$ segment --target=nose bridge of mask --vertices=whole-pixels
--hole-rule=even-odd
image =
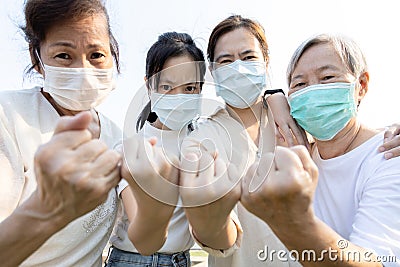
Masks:
[[[355,82],[351,82],[353,83],[337,83],[319,84],[315,84],[299,90],[291,94],[288,98],[289,102],[290,101],[300,96],[310,92],[316,92],[320,91],[321,93],[328,92],[324,90],[335,89],[339,87],[341,88],[339,89],[346,89],[350,91],[350,96],[354,98]]]
[[[151,107],[157,109],[169,109],[177,111],[189,109],[198,108],[200,103],[200,94],[168,94],[152,93],[150,97],[151,101]]]
[[[85,68],[66,68],[44,65],[46,74],[45,80],[45,84],[56,84],[58,88],[65,90],[81,90],[83,91],[96,89],[97,90],[113,90],[115,87],[115,82],[113,78],[113,68],[107,69]]]
[[[150,97],[151,103],[151,110],[156,113],[160,121],[165,125],[172,130],[177,130],[181,129],[199,114],[200,100],[200,94],[181,94],[171,95],[155,93],[152,93]]]

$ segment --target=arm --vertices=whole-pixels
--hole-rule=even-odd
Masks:
[[[87,213],[105,200],[110,189],[115,187],[119,180],[119,170],[117,166],[120,158],[118,154],[109,150],[100,140],[91,140],[91,135],[87,128],[91,119],[90,114],[86,112],[72,117],[63,117],[58,124],[51,140],[39,148],[35,155],[35,173],[37,181],[37,188],[28,199],[13,211],[0,225],[0,258],[4,266],[15,266],[20,264],[43,244],[47,239],[60,230],[73,220]],[[6,157],[2,157],[1,164],[8,172],[2,172],[2,175],[11,173],[15,170],[10,169],[10,164],[6,163]]]
[[[256,162],[249,172],[256,172],[256,176],[265,177],[262,185],[254,192],[248,192],[249,184],[252,177],[246,176],[242,184],[242,203],[248,210],[266,222],[288,249],[297,251],[300,256],[309,251],[314,251],[318,261],[305,257],[298,258],[304,266],[331,266],[336,263],[342,266],[383,266],[377,262],[372,261],[377,259],[373,253],[368,254],[365,249],[347,241],[315,216],[312,205],[313,199],[318,177],[318,171],[310,156],[304,147],[295,147],[291,149],[277,147],[275,155],[268,153],[263,154],[261,161],[273,162],[273,167],[270,173],[264,166],[269,164],[260,164]],[[351,257],[355,253],[361,256],[360,260]]]
[[[179,174],[176,168],[177,160],[173,159],[170,161],[166,159],[161,148],[159,148],[138,136],[134,136],[124,142],[124,152],[125,162],[122,168],[122,176],[129,182],[129,187],[124,190],[122,196],[124,204],[130,223],[128,230],[128,234],[129,238],[139,252],[143,255],[150,255],[156,252],[162,247],[166,240],[168,232],[168,226],[178,200],[178,190],[177,186]]]
[[[274,120],[277,127],[278,127],[278,131],[276,131],[276,137],[279,144],[286,144],[289,146],[293,146],[297,144],[302,145],[309,147],[309,143],[306,134],[303,129],[299,126],[297,124],[290,114],[290,108],[287,101],[286,96],[280,93],[278,93],[267,96],[266,100],[269,108],[274,116]]]
[[[181,188],[180,192],[186,215],[192,228],[192,232],[195,238],[203,245],[210,248],[221,250],[226,250],[232,247],[235,243],[238,237],[238,229],[236,224],[231,217],[231,212],[239,199],[240,195],[240,190],[239,177],[236,170],[233,165],[228,166],[219,158],[214,159],[211,155],[205,153],[199,158],[195,153],[188,153],[182,155],[180,180]]]

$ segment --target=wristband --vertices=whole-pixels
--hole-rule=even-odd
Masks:
[[[271,95],[277,93],[283,93],[281,94],[285,95],[285,92],[281,89],[268,89],[270,90],[265,90],[264,95],[264,99],[267,95]]]

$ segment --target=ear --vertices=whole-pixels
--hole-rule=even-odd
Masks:
[[[214,78],[213,73],[213,68],[211,64],[208,66],[208,68],[210,72],[212,77]]]
[[[368,91],[369,75],[369,73],[367,72],[365,72],[361,74],[358,80],[359,85],[360,83],[360,88],[357,93],[356,98],[357,96],[357,103],[360,103],[361,101],[365,96]]]
[[[34,66],[34,69],[39,73],[43,75],[42,68],[41,69],[40,64],[37,64],[38,61],[36,53],[35,53],[33,48],[32,45],[29,45],[29,50],[31,61],[32,66]]]
[[[144,80],[146,85],[148,97],[150,97],[151,93],[150,87],[148,82],[149,82],[147,77],[145,76],[144,75]]]

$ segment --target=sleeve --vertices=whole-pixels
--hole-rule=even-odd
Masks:
[[[24,170],[24,163],[19,151],[18,145],[16,142],[15,136],[4,112],[2,104],[0,107],[0,170],[1,168],[0,177],[0,222],[10,215],[17,206],[18,205],[25,181]]]
[[[117,186],[117,194],[120,198],[122,196],[120,195],[123,190],[128,186],[129,186],[128,182],[124,179],[123,180],[122,178]]]
[[[376,170],[369,171],[369,177],[357,191],[356,189],[359,205],[354,220],[352,232],[350,235],[350,241],[359,246],[374,252],[378,256],[378,260],[385,266],[400,266],[400,166],[400,158],[395,158],[390,160],[381,160],[379,166]]]
[[[195,241],[201,248],[212,256],[219,257],[227,257],[231,255],[238,249],[239,249],[242,241],[243,231],[239,220],[235,212],[233,210],[231,213],[231,220],[235,223],[237,230],[237,238],[235,242],[232,247],[229,248],[224,250],[215,249],[208,247],[203,244],[198,240],[196,238],[193,233],[191,226],[189,224],[189,229],[192,236]]]

